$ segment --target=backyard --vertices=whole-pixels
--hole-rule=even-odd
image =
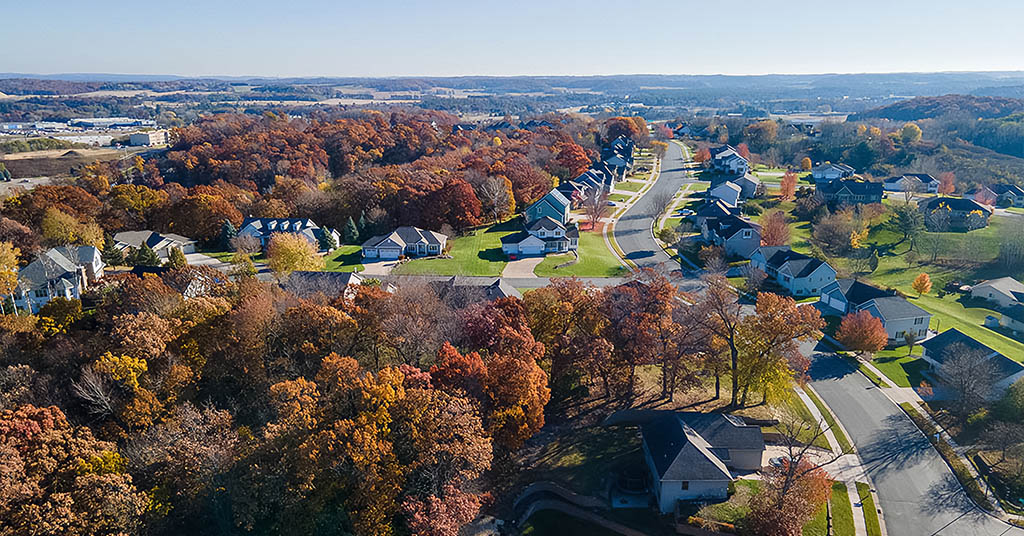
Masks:
[[[535,268],[534,273],[540,277],[614,277],[623,275],[626,270],[620,263],[615,255],[607,247],[601,233],[592,231],[580,231],[578,249],[579,261],[574,264],[560,268],[556,267],[572,260],[573,254],[549,255]]]
[[[331,272],[344,272],[361,271],[364,269],[362,262],[361,246],[355,245],[345,245],[340,247],[336,250],[325,256],[326,263],[325,270]]]

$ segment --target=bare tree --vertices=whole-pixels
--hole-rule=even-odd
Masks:
[[[230,245],[235,252],[252,255],[260,251],[261,247],[259,239],[251,235],[241,235],[233,237],[230,241]]]
[[[915,177],[905,177],[903,180],[903,190],[905,203],[909,204],[913,197],[922,190],[923,185],[921,181]]]
[[[961,343],[955,343],[946,349],[938,372],[943,378],[956,397],[950,406],[954,414],[964,419],[984,405],[986,397],[990,394],[993,383],[996,378],[996,368],[984,350],[973,349]]]
[[[671,204],[675,195],[669,191],[660,191],[655,193],[651,197],[652,203],[656,210],[655,218],[659,217],[664,214]]]
[[[599,193],[593,193],[588,196],[584,203],[584,211],[588,220],[591,225],[591,229],[596,229],[601,219],[605,217],[609,211],[608,198],[608,194],[607,190],[603,190]]]
[[[103,418],[114,414],[114,404],[112,387],[106,377],[98,373],[90,366],[86,366],[83,370],[80,380],[72,383],[72,390],[85,404],[93,415]]]
[[[767,278],[767,274],[763,271],[755,267],[751,264],[748,264],[743,267],[742,273],[745,280],[746,291],[749,293],[757,293],[761,288]]]
[[[497,177],[489,176],[480,183],[477,189],[477,193],[485,208],[490,211],[495,222],[508,215],[508,208],[510,204],[510,192],[505,183],[505,181]]]

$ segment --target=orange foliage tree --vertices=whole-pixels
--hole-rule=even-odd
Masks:
[[[849,350],[862,353],[871,353],[884,349],[888,342],[888,335],[880,319],[874,316],[869,311],[860,311],[846,315],[842,319],[835,338]]]

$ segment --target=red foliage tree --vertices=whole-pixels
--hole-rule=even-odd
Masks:
[[[790,239],[790,230],[786,214],[782,211],[776,210],[765,215],[761,222],[761,246],[780,246],[788,244]]]
[[[736,150],[739,155],[744,158],[750,160],[750,149],[746,143],[741,143],[736,146]]]
[[[585,151],[580,145],[572,142],[564,142],[559,147],[556,162],[567,170],[569,178],[575,178],[587,170],[590,165],[590,160]]]
[[[711,157],[709,148],[702,148],[694,154],[693,158],[695,162],[702,163],[707,162]]]
[[[888,342],[888,335],[880,319],[874,316],[869,311],[859,311],[847,315],[843,318],[836,334],[836,339],[851,351],[866,353],[876,352],[884,348]]]
[[[786,172],[782,178],[780,186],[780,196],[784,199],[793,199],[795,196],[797,182],[798,180],[796,174],[792,172]]]
[[[955,177],[954,173],[948,171],[940,174],[938,178],[939,182],[938,189],[938,193],[944,195],[951,195],[956,191]]]

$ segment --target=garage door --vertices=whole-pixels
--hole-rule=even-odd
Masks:
[[[520,244],[520,253],[524,255],[538,255],[543,253],[543,245],[530,245]]]
[[[402,252],[401,249],[394,248],[396,249],[380,249],[380,257],[383,259],[397,259]]]

